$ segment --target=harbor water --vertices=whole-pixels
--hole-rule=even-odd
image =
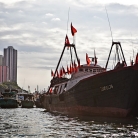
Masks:
[[[45,111],[45,109],[37,108],[29,108],[31,109],[23,108],[16,108],[12,109],[0,109],[0,138],[53,138],[111,138],[122,137],[120,138],[129,137],[138,137],[138,118],[127,118],[123,119],[111,118],[105,118],[97,117],[89,118],[79,117],[81,118],[75,117],[70,117],[58,114],[53,114]]]

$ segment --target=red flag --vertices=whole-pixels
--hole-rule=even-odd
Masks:
[[[76,73],[77,71],[77,66],[75,62],[75,59],[74,62],[74,69]]]
[[[66,34],[65,40],[65,44],[70,44],[69,40],[67,35]]]
[[[49,90],[49,93],[52,93],[52,86]]]
[[[86,54],[86,59],[87,65],[90,65],[90,61],[91,62],[89,58],[87,52]]]
[[[79,71],[78,70],[78,67],[76,65],[75,72]]]
[[[135,64],[138,64],[138,53],[137,53],[135,61]]]
[[[67,64],[67,73],[70,74],[70,71]]]
[[[72,22],[71,25],[71,32],[73,37],[74,35],[77,31],[72,25]]]
[[[60,78],[58,71],[57,69],[57,77]]]
[[[63,75],[63,72],[61,67],[60,72],[60,77],[64,76]]]
[[[54,75],[53,71],[51,69],[51,77],[55,76]]]
[[[66,72],[63,66],[62,69],[63,74],[66,74]]]
[[[65,45],[69,45],[69,44],[70,44],[69,40],[67,35],[66,34],[65,41]],[[69,48],[69,46],[68,46],[68,50]]]

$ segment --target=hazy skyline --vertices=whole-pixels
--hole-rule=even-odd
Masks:
[[[138,2],[135,0],[128,1],[110,0],[99,1],[91,0],[79,0],[75,1],[71,0],[48,0],[46,1],[42,0],[36,1],[38,0],[4,0],[6,1],[0,0],[0,54],[3,55],[3,49],[12,46],[18,50],[18,54],[17,79],[18,85],[26,90],[30,86],[32,93],[39,85],[39,89],[46,89],[50,83],[51,77],[51,69],[55,70],[57,63],[63,48],[66,34],[68,34],[69,39],[72,44],[74,38],[71,36],[70,25],[71,21],[73,25],[77,30],[76,36],[76,48],[82,65],[86,63],[85,59],[85,55],[87,52],[89,56],[93,56],[94,48],[98,59],[98,63],[104,68],[108,56],[112,41],[109,25],[105,8],[106,7],[110,21],[114,41],[120,41],[121,43],[128,66],[131,58],[133,57],[133,50],[134,52],[134,56],[137,52],[138,46]],[[68,15],[69,10],[69,21],[67,27]]]

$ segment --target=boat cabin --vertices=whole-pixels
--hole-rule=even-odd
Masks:
[[[78,70],[78,71],[71,74],[71,78],[70,79],[62,78],[53,78],[52,82],[53,86],[52,84],[53,87],[50,88],[50,93],[56,94],[60,94],[66,91],[67,90],[68,90],[78,83],[79,81],[87,77],[88,77],[101,73],[106,71],[105,68],[100,67],[102,66],[92,64],[88,65],[87,64],[85,65],[81,65],[81,66]]]
[[[84,64],[86,65],[81,65],[81,66],[78,70],[77,72],[73,73],[71,78],[74,79],[81,77],[83,77],[87,76],[88,77],[87,75],[91,75],[89,76],[94,75],[95,75],[99,73],[105,72],[106,71],[105,68],[100,67],[102,66],[91,64],[90,65]]]
[[[4,89],[6,90],[2,93],[2,97],[5,98],[14,98],[15,99],[17,95],[18,91],[19,90],[11,89]]]
[[[33,101],[34,99],[34,95],[29,93],[18,93],[18,100],[21,101],[25,101],[23,100],[29,101]]]

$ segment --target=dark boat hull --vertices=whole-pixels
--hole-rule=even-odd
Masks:
[[[21,101],[21,107],[24,108],[33,108],[34,106],[34,102],[32,101]]]
[[[60,95],[57,94],[47,95],[44,97],[43,105],[48,111],[53,112],[58,112],[60,113],[70,115],[68,114],[75,115],[99,116],[103,116],[120,117],[125,117],[131,115],[132,111],[135,111],[135,114],[138,114],[137,108],[136,104],[138,100],[138,87],[137,83],[138,77],[138,67],[136,64],[135,66],[127,67],[118,70],[114,70],[99,74],[80,81],[80,82],[68,91],[65,92]]]
[[[17,108],[18,107],[18,103],[17,100],[13,99],[0,99],[0,107],[3,108]]]
[[[35,104],[36,108],[43,108],[43,106],[41,102],[39,101],[35,101]]]

